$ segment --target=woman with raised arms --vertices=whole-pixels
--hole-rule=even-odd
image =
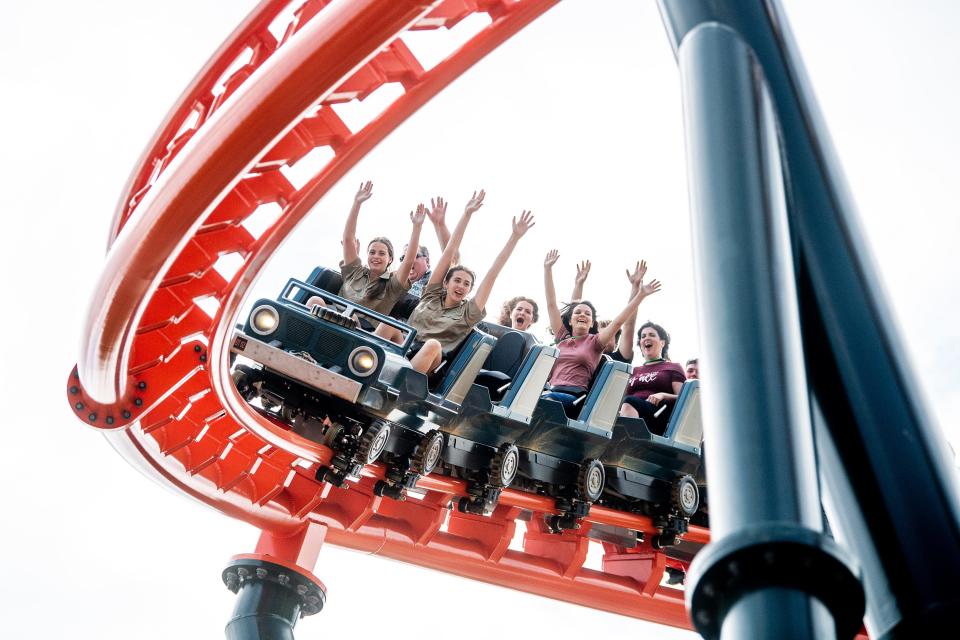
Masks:
[[[629,316],[636,313],[638,305],[648,296],[660,290],[661,284],[656,279],[644,285],[642,280],[646,270],[646,262],[639,262],[633,274],[628,271],[628,279],[639,284],[624,309],[605,327],[599,330],[594,305],[586,300],[571,302],[562,311],[557,304],[552,269],[559,257],[558,251],[552,249],[547,255],[544,262],[544,279],[547,312],[560,354],[551,373],[548,390],[543,396],[561,402],[569,415],[575,412],[575,400],[588,390],[602,354]]]
[[[455,349],[486,314],[485,306],[497,278],[521,238],[535,223],[530,211],[523,211],[519,219],[513,218],[511,234],[478,287],[472,299],[466,297],[473,289],[476,277],[473,271],[461,265],[451,266],[452,257],[458,252],[467,226],[475,212],[481,208],[486,193],[482,190],[474,193],[433,271],[419,303],[407,323],[417,331],[416,342],[408,355],[416,371],[428,374],[439,366],[444,355]],[[381,325],[377,332],[396,341],[398,332],[394,329]]]
[[[400,265],[394,272],[387,271],[394,260],[393,244],[385,237],[376,237],[369,242],[366,253],[367,267],[362,264],[359,254],[359,241],[355,234],[361,205],[372,196],[372,182],[368,181],[360,186],[344,227],[342,240],[343,260],[340,265],[343,282],[338,295],[350,301],[383,314],[389,314],[398,300],[409,290],[411,269],[416,259],[416,252],[406,252]],[[420,204],[415,211],[410,213],[412,228],[408,246],[418,247],[421,229],[427,212],[424,205]],[[318,296],[313,296],[307,302],[308,308],[318,305],[325,306],[324,301]]]

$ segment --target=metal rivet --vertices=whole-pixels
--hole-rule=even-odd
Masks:
[[[147,385],[148,384],[144,381],[140,381],[137,386],[140,390],[142,390],[146,389]]]
[[[143,402],[144,401],[140,398],[135,398],[134,401],[135,406],[142,406]]]
[[[84,404],[81,402],[77,402],[74,406],[78,411],[83,409],[84,408]]]
[[[122,417],[125,419],[129,419],[131,416],[132,415],[130,411],[128,410],[123,410],[122,413]]]
[[[267,570],[262,568],[257,568],[256,571],[256,576],[261,579],[265,578],[268,574]]]
[[[97,414],[95,413],[90,413],[88,416],[89,421],[94,422],[97,420]]]
[[[278,577],[278,582],[282,585],[286,585],[288,584],[290,580],[289,576],[288,576],[284,574],[280,574]]]
[[[79,393],[79,387],[75,386],[71,386],[69,389],[69,391],[71,394],[75,394]]]
[[[703,610],[701,610],[696,613],[696,617],[697,621],[700,625],[705,625],[709,624],[711,618],[710,617],[709,613]]]
[[[707,583],[703,585],[702,590],[703,594],[707,596],[712,598],[715,594],[715,589],[712,583]]]
[[[245,568],[239,568],[238,571],[238,575],[241,577],[245,577],[249,575],[249,571]]]
[[[109,416],[105,418],[105,422],[108,424],[113,424],[114,422],[114,418],[111,416]]]
[[[298,585],[296,588],[297,593],[302,596],[306,594],[308,590],[308,588],[304,585]]]
[[[199,345],[195,345],[194,347],[194,351],[198,353],[202,350],[202,347]]]
[[[207,357],[206,354],[204,354],[199,357],[200,362],[205,362],[207,361]]]
[[[318,597],[313,595],[309,595],[311,596],[307,596],[305,600],[306,600],[307,604],[314,606],[318,605],[320,601]]]

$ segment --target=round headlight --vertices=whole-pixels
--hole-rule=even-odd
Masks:
[[[272,306],[262,305],[253,310],[250,317],[250,324],[253,331],[261,335],[269,335],[275,331],[279,323],[279,316],[276,310]]]
[[[368,376],[377,368],[378,360],[376,353],[370,347],[362,346],[353,350],[348,359],[348,365],[350,369],[355,375],[362,376]]]

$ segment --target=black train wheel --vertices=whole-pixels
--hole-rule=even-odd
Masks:
[[[699,490],[693,477],[689,475],[684,475],[673,484],[671,492],[671,501],[680,514],[688,518],[694,515],[697,511],[699,507]]]
[[[595,502],[601,495],[603,491],[605,483],[605,472],[602,463],[596,459],[591,459],[581,464],[577,485],[580,494],[587,502]]]
[[[417,447],[411,459],[410,466],[412,471],[420,475],[427,475],[431,473],[440,461],[443,448],[443,436],[438,429],[432,429],[424,435]]]
[[[375,421],[364,429],[357,452],[357,457],[366,464],[370,464],[376,461],[382,453],[389,438],[391,433],[390,425],[381,421]]]
[[[495,455],[491,463],[490,482],[495,486],[504,488],[509,487],[515,478],[518,469],[519,459],[519,453],[517,447],[513,444],[504,444],[499,449]]]

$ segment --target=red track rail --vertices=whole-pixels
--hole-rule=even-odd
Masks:
[[[130,177],[114,218],[107,261],[86,321],[84,351],[67,387],[70,401],[82,422],[105,431],[120,453],[147,474],[227,514],[281,535],[311,522],[325,526],[329,542],[589,606],[675,626],[689,627],[681,591],[660,587],[666,557],[648,548],[628,551],[607,545],[603,571],[586,569],[587,531],[594,522],[653,532],[648,518],[595,506],[583,530],[556,535],[544,532],[537,517],[529,521],[522,551],[509,548],[518,520],[530,512],[553,513],[551,499],[507,489],[493,517],[466,516],[448,508],[452,496],[463,495],[463,483],[439,476],[422,479],[423,497],[399,503],[375,497],[370,476],[345,491],[314,481],[315,465],[328,462],[332,453],[251,411],[235,390],[227,372],[225,337],[252,280],[280,242],[350,168],[408,117],[472,65],[554,5],[558,0],[360,0],[344,3],[309,0],[299,7],[279,41],[268,28],[288,5],[282,0],[263,0],[218,50],[171,110]],[[487,13],[491,24],[433,68],[425,70],[401,39],[405,30],[449,28],[474,13]],[[329,105],[364,98],[386,83],[400,83],[405,92],[362,129],[352,132]],[[334,157],[298,190],[281,173],[316,147],[330,147]],[[263,234],[256,238],[242,225],[259,207],[274,202],[282,212]],[[239,254],[244,264],[228,283],[213,267],[225,254]],[[216,302],[218,310],[211,319],[196,302],[203,298]],[[693,527],[686,539],[706,543],[709,532]]]

